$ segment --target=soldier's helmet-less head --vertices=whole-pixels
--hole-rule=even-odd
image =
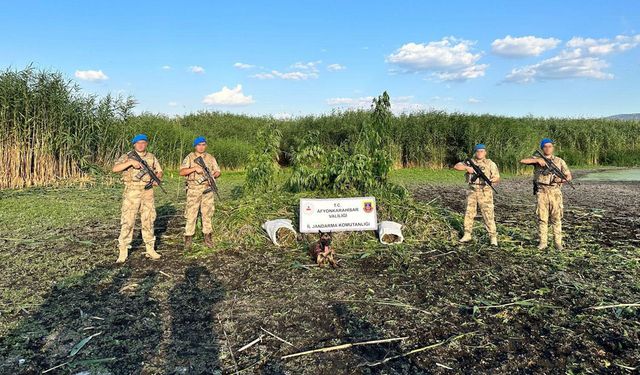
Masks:
[[[548,138],[543,138],[540,143],[540,147],[544,152],[544,153],[548,155],[552,153],[554,148],[554,143],[552,139]]]
[[[146,134],[138,134],[134,136],[131,141],[132,144],[135,144],[141,141],[148,142],[148,138]]]
[[[481,144],[477,144],[474,148],[475,157],[478,159],[484,159],[486,155],[486,148],[485,144],[479,143]]]
[[[135,151],[141,152],[145,151],[148,142],[148,138],[146,134],[137,134],[132,138],[131,142],[134,147]]]
[[[193,144],[194,147],[198,153],[203,153],[206,149],[207,142],[205,137],[203,136],[199,136],[194,139]]]

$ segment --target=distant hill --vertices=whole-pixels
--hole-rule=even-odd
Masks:
[[[606,117],[608,119],[630,120],[640,120],[640,113],[632,113],[630,114],[619,114]]]

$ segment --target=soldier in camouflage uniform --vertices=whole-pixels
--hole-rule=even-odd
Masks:
[[[124,153],[116,162],[112,170],[117,173],[122,173],[122,179],[125,185],[121,214],[121,229],[119,239],[119,255],[116,262],[121,263],[126,261],[132,240],[136,216],[140,212],[142,235],[145,244],[147,257],[153,260],[157,260],[161,257],[155,250],[154,222],[156,217],[153,189],[144,189],[151,179],[149,175],[141,173],[141,164]],[[138,134],[132,140],[134,150],[154,171],[158,177],[162,178],[162,169],[156,157],[151,153],[146,151],[148,137],[143,134]]]
[[[554,175],[547,166],[545,161],[541,158],[536,156],[521,160],[521,163],[534,166],[534,184],[537,185],[537,212],[539,228],[539,249],[543,250],[548,247],[548,224],[551,223],[553,229],[554,243],[557,250],[563,250],[562,234],[563,200],[561,189],[563,181],[558,176]],[[562,159],[553,155],[554,149],[554,145],[551,139],[546,138],[541,141],[540,146],[542,153],[556,165],[566,176],[569,181],[573,178],[565,161]]]
[[[187,197],[185,212],[186,225],[185,226],[185,248],[188,249],[191,247],[196,225],[198,214],[200,211],[201,215],[202,228],[204,236],[204,241],[207,247],[213,247],[212,234],[212,226],[211,221],[214,211],[214,193],[211,191],[204,193],[210,186],[202,168],[194,162],[196,158],[202,157],[207,167],[214,178],[218,178],[221,174],[219,166],[215,158],[210,154],[206,152],[207,145],[205,137],[197,137],[193,143],[195,150],[185,157],[181,165],[180,175],[186,177]]]
[[[460,241],[462,243],[471,241],[474,221],[479,206],[482,215],[485,227],[489,235],[491,246],[498,246],[494,211],[493,190],[480,178],[473,178],[475,174],[473,168],[460,161],[453,168],[460,171],[466,171],[465,175],[468,186],[466,211],[464,221],[464,234]],[[498,183],[500,179],[499,171],[496,164],[491,160],[486,158],[486,148],[484,144],[477,144],[474,149],[475,150],[473,162],[480,167],[486,176],[494,183]]]

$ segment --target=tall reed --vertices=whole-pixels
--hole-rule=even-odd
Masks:
[[[0,73],[0,127],[2,134],[0,141],[0,188],[39,185],[61,179],[74,178],[88,171],[93,166],[111,158],[110,149],[105,143],[108,133],[118,125],[124,124],[135,102],[129,98],[116,98],[109,96],[99,99],[94,96],[83,95],[77,85],[64,79],[61,74],[41,71],[29,67],[20,71],[8,70]]]
[[[245,167],[257,133],[268,124],[274,124],[282,135],[278,159],[281,164],[290,164],[303,139],[312,132],[318,147],[328,152],[347,147],[358,139],[361,126],[370,116],[369,111],[348,111],[284,120],[216,112],[200,112],[178,117],[147,113],[132,115],[135,99],[107,95],[103,97],[83,94],[77,85],[55,72],[39,71],[29,67],[23,70],[5,70],[0,75],[0,188],[40,185],[104,170],[121,154],[130,148],[129,140],[135,133],[147,133],[151,139],[150,150],[156,154],[165,167],[177,168],[185,155],[192,150],[192,139],[200,135],[207,136],[211,150],[223,168],[239,169]],[[572,165],[614,165],[623,166],[640,165],[640,121],[593,119],[510,117],[432,111],[391,116],[383,129],[389,138],[388,149],[395,167],[420,167],[444,168],[470,154],[475,143],[487,143],[490,157],[505,171],[520,171],[519,159],[533,153],[540,138],[551,137],[557,141],[558,153]]]

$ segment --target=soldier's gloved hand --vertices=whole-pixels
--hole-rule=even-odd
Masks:
[[[139,161],[131,160],[129,163],[131,167],[133,167],[135,169],[141,169],[141,163],[137,162]]]

